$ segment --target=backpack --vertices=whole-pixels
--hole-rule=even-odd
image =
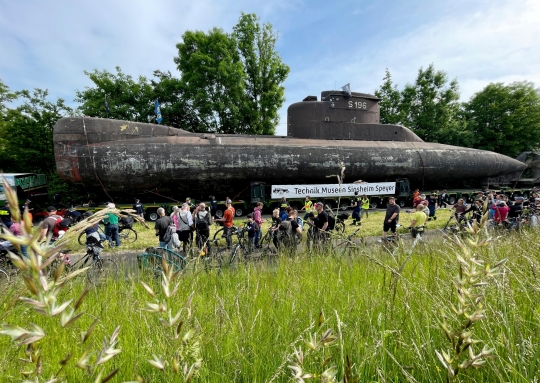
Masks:
[[[335,216],[333,215],[328,214],[328,223],[327,230],[329,231],[334,230],[336,222]]]
[[[122,227],[127,228],[132,228],[134,221],[133,217],[129,216],[128,216],[124,218],[120,218],[119,222]]]
[[[202,218],[199,216],[200,212],[197,213],[197,218],[196,229],[199,231],[207,231],[209,227],[207,220],[208,213]]]
[[[171,240],[174,233],[176,233],[176,226],[173,224],[172,224],[168,226],[163,236],[163,242],[169,243]]]
[[[61,217],[57,218],[50,216],[52,217],[46,218],[49,219],[51,218],[56,220],[55,224],[52,237],[55,238],[59,237],[59,232],[62,231],[67,231],[72,223],[72,221],[68,218],[63,218]]]
[[[284,236],[290,236],[292,233],[292,229],[291,222],[287,220],[285,220],[281,222],[279,232]]]

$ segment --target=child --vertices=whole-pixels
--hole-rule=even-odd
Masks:
[[[247,217],[246,230],[248,234],[248,246],[250,251],[252,251],[255,243],[255,240],[256,234],[259,230],[259,226],[253,219],[253,218],[252,214],[248,214]]]

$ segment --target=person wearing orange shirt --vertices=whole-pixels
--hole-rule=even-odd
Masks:
[[[232,201],[227,199],[226,204],[227,208],[224,213],[223,218],[218,219],[214,219],[215,222],[223,222],[224,229],[224,233],[226,238],[227,246],[230,249],[232,245],[232,233],[233,221],[235,214],[235,210],[232,206]]]

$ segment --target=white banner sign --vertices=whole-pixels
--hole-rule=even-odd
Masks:
[[[384,195],[395,194],[396,182],[385,182],[382,183],[341,184],[301,185],[271,185],[271,199],[277,199],[282,197],[291,198],[303,198],[308,195],[311,197],[326,197],[353,196],[355,191],[357,191],[359,195]]]

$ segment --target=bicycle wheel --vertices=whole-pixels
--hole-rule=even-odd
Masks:
[[[134,229],[130,228],[121,228],[123,229],[119,229],[119,233],[120,241],[123,242],[128,243],[132,243],[136,241],[138,236],[136,231]]]
[[[218,246],[226,246],[226,239],[224,229],[222,226],[221,228],[216,231],[213,237],[213,239]]]
[[[7,272],[2,269],[0,269],[0,285],[2,285],[8,282],[9,282],[9,276]]]
[[[345,230],[345,223],[343,222],[336,222],[335,227],[335,231],[339,233],[343,233]]]
[[[237,267],[239,264],[247,262],[248,258],[247,249],[245,249],[242,245],[238,244],[234,246],[234,247],[229,260],[228,263],[230,267]]]
[[[98,283],[101,281],[105,281],[111,278],[115,279],[119,274],[119,267],[117,263],[114,259],[110,258],[99,258],[94,261],[92,265],[88,271],[88,278],[91,283]]]
[[[81,232],[78,238],[78,243],[81,245],[85,245],[86,243],[86,234],[83,230],[83,232]]]

